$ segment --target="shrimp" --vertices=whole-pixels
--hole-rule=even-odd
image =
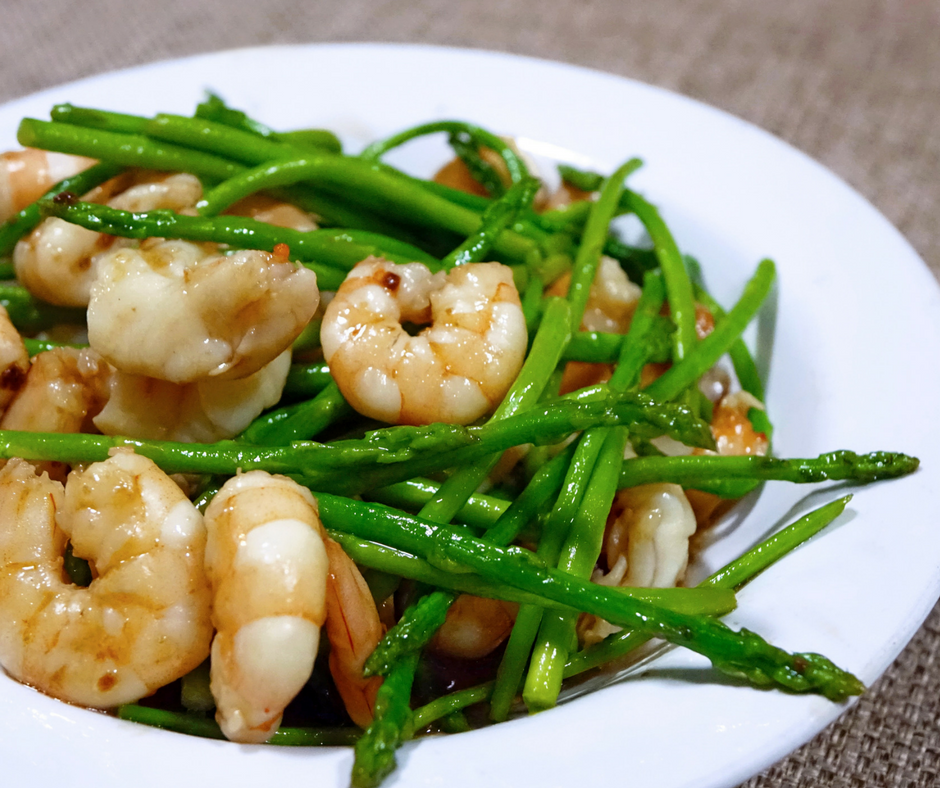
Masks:
[[[640,287],[629,280],[624,270],[616,260],[606,256],[602,256],[592,285],[582,321],[582,330],[624,334],[629,328],[631,320],[642,291]]]
[[[373,720],[376,694],[383,681],[379,676],[364,678],[362,671],[366,660],[381,640],[385,632],[369,588],[356,565],[336,542],[327,537],[325,544],[329,562],[329,572],[326,589],[326,617],[325,630],[331,646],[329,661],[331,674],[352,722],[366,729]]]
[[[0,222],[5,222],[15,214],[38,199],[53,186],[60,181],[84,170],[94,164],[94,160],[83,157],[28,148],[0,154]]]
[[[696,517],[681,487],[675,484],[657,483],[621,490],[615,498],[604,539],[603,554],[609,571],[595,570],[592,581],[601,585],[664,588],[677,586],[684,575],[689,560],[689,540],[696,530]],[[597,642],[620,628],[590,616],[584,616],[579,623],[579,634],[586,645]]]
[[[479,659],[491,653],[508,637],[514,625],[519,604],[461,593],[448,610],[445,622],[428,645],[436,653],[464,659]]]
[[[466,193],[484,197],[494,196],[474,175],[463,159],[458,156],[442,166],[435,174],[432,181]],[[482,146],[476,149],[481,159],[492,168],[494,173],[505,188],[511,185],[511,178],[503,157],[493,149]],[[524,152],[520,150],[514,138],[505,136],[501,138],[517,155],[523,159],[531,176],[541,178],[536,162]],[[537,212],[546,209],[551,198],[543,182],[533,200],[533,207]]]
[[[617,260],[602,255],[590,291],[581,325],[581,330],[623,334],[627,332],[642,291],[635,283],[631,282]],[[598,363],[572,361],[566,365],[560,389],[562,394],[609,380],[613,372],[613,365]],[[570,274],[566,274],[555,281],[547,291],[547,295],[566,296],[570,282]]]
[[[318,649],[320,630],[326,615],[326,590],[328,559],[316,503],[309,491],[287,478],[253,470],[228,480],[206,509],[207,536],[206,567],[212,590],[212,617],[217,633],[212,643],[210,686],[217,707],[216,718],[228,739],[245,743],[264,743],[277,731],[284,709],[310,677]]]
[[[210,594],[203,567],[205,538],[204,519],[179,489],[153,462],[126,449],[115,450],[109,459],[72,472],[65,487],[21,460],[13,459],[0,471],[0,662],[12,677],[62,700],[96,708],[110,708],[139,699],[196,668],[208,655],[211,636]],[[70,584],[63,573],[63,553],[70,539],[74,554],[91,562],[94,578],[86,589]]]
[[[764,404],[748,392],[739,391],[732,394],[722,393],[713,411],[711,430],[716,442],[718,455],[766,455],[769,449],[769,441],[766,434],[755,430],[748,415],[751,409],[764,410]],[[700,526],[704,527],[713,523],[733,504],[733,500],[724,499],[711,493],[695,490],[687,490],[687,496]],[[710,454],[714,452],[696,448],[692,454]]]
[[[104,434],[115,435],[120,434],[145,439],[209,443],[234,437],[248,426],[261,412],[279,401],[290,369],[291,352],[286,350],[265,366],[247,377],[236,380],[205,379],[194,383],[179,384],[127,373],[111,368],[106,395],[106,404],[93,419],[95,427]]]
[[[439,422],[466,424],[476,420],[501,401],[521,368],[526,350],[526,326],[510,269],[497,263],[469,264],[432,275],[425,266],[417,263],[402,265],[371,257],[354,267],[325,311],[321,332],[323,354],[343,395],[359,413],[390,423],[418,425]],[[401,323],[432,324],[416,336],[410,336]]]
[[[135,246],[137,241],[101,234],[55,218],[48,218],[17,244],[12,255],[18,280],[34,295],[50,303],[65,306],[83,307],[88,304],[92,284],[97,276],[98,263],[104,253],[116,247]],[[202,194],[200,182],[194,176],[181,173],[166,175],[151,174],[126,174],[110,181],[85,196],[87,201],[106,202],[113,207],[131,211],[162,209],[182,210],[194,206]],[[127,187],[129,181],[142,177],[143,181]],[[120,193],[112,197],[113,191],[122,189]]]
[[[23,384],[9,405],[0,422],[0,429],[39,432],[73,433],[89,431],[91,421],[103,406],[106,396],[108,370],[91,350],[61,347],[37,354],[32,360]]]
[[[243,199],[224,212],[229,215],[244,216],[275,226],[307,232],[317,229],[317,225],[311,215],[294,205],[280,201],[260,193],[255,193]]]
[[[616,260],[607,256],[602,256],[592,283],[581,324],[582,330],[624,334],[629,328],[631,320],[642,291],[640,287],[629,280],[624,270]],[[566,296],[570,283],[570,273],[566,273],[553,282],[546,292],[546,295]]]
[[[30,366],[29,357],[22,338],[17,330],[13,325],[5,308],[0,305],[0,414],[4,411],[25,381]]]
[[[107,398],[108,365],[100,364],[93,351],[62,347],[43,352],[34,357],[23,382],[0,419],[0,429],[39,432],[75,433],[92,431],[92,420],[100,410]],[[68,471],[66,464],[55,462],[35,462],[36,469],[45,470],[52,479],[64,480]]]
[[[277,255],[259,251],[240,251],[228,256],[207,256],[205,249],[187,241],[147,241],[138,249],[120,249],[99,259],[97,278],[92,286],[88,312],[89,344],[113,365],[124,372],[177,383],[190,383],[203,379],[232,380],[252,375],[287,349],[315,313],[320,298],[314,272]]]
[[[716,441],[718,454],[723,455],[766,455],[769,447],[769,441],[764,433],[755,431],[747,413],[752,409],[764,411],[764,405],[757,398],[745,391],[739,391],[722,397],[714,409],[711,428]]]

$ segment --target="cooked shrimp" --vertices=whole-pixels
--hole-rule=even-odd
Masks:
[[[65,487],[21,460],[11,460],[0,473],[0,663],[12,677],[60,699],[96,708],[109,708],[139,699],[194,669],[208,656],[211,633],[209,588],[203,568],[205,533],[202,517],[176,485],[149,460],[126,449],[113,451],[111,458],[71,474]],[[66,580],[63,569],[64,548],[70,539],[74,554],[91,562],[95,579],[88,588],[76,587]]]
[[[582,321],[583,330],[623,334],[628,330],[633,314],[642,292],[640,287],[629,280],[624,270],[616,260],[606,256],[602,256],[592,285]]]
[[[438,170],[432,178],[435,182],[463,192],[485,197],[493,196],[489,191],[473,174],[463,160],[458,156],[449,161]],[[478,152],[481,159],[492,167],[495,174],[505,187],[511,186],[511,177],[502,156],[494,150],[486,147],[479,147]],[[524,160],[531,176],[540,177],[536,163],[532,158],[519,149],[514,138],[505,136],[501,139],[520,157]],[[533,200],[533,208],[538,211],[545,209],[551,198],[543,182]]]
[[[74,433],[91,431],[92,419],[98,414],[107,397],[108,369],[106,364],[100,363],[93,351],[62,347],[38,354],[33,359],[23,382],[0,420],[0,429],[39,432]],[[53,479],[64,480],[68,470],[66,464],[55,462],[34,463],[38,469],[47,471]]]
[[[611,577],[618,576],[617,586],[672,588],[683,577],[688,561],[688,540],[695,531],[695,520],[682,488],[674,484],[648,484],[623,490],[616,495],[613,511],[619,512],[605,534],[604,552]]]
[[[526,350],[526,327],[510,269],[497,263],[467,264],[449,272],[432,274],[420,263],[401,265],[370,257],[351,271],[325,312],[321,332],[322,347],[333,377],[348,402],[361,414],[393,424],[424,424],[436,422],[467,424],[482,416],[502,399],[520,370]],[[402,323],[427,324],[432,324],[416,336],[409,336]]]
[[[730,395],[726,393],[730,382],[724,386],[724,393],[717,387],[720,397],[713,411],[711,430],[717,445],[717,453],[721,455],[766,455],[769,449],[769,441],[766,434],[755,430],[748,416],[750,409],[764,410],[764,405],[756,397],[742,390]],[[706,492],[688,489],[687,496],[700,526],[705,527],[716,521],[734,501]],[[692,454],[712,454],[708,450],[695,449]]]
[[[28,148],[0,154],[0,222],[4,222],[16,213],[38,199],[53,186],[60,181],[84,170],[94,164],[94,160],[83,157]]]
[[[629,280],[624,270],[616,260],[607,256],[602,256],[592,283],[581,326],[582,330],[612,333],[626,333],[642,291],[640,287]],[[551,284],[545,295],[566,296],[570,283],[570,273],[566,273]]]
[[[589,295],[581,325],[582,330],[612,333],[626,333],[642,291],[635,283],[631,282],[617,260],[602,255]],[[613,365],[608,364],[572,361],[566,365],[560,389],[562,394],[609,380],[613,371]],[[553,283],[546,295],[566,296],[570,282],[570,274],[565,274]]]
[[[238,380],[205,379],[194,383],[178,384],[138,375],[127,374],[112,368],[108,379],[107,402],[94,419],[95,426],[104,434],[115,435],[119,434],[144,439],[207,443],[232,438],[246,428],[261,412],[279,401],[291,365],[291,352],[287,350],[256,372]]]
[[[317,225],[310,214],[291,204],[277,200],[261,193],[257,193],[244,198],[224,212],[230,215],[245,216],[275,226],[307,232],[317,229]]]
[[[290,347],[317,309],[319,293],[313,271],[262,251],[241,251],[228,256],[208,256],[203,248],[185,241],[156,241],[143,243],[140,249],[121,249],[100,258],[88,310],[89,344],[113,365],[124,372],[179,383],[189,383],[210,377],[220,380],[233,380],[253,374]]]
[[[428,646],[437,653],[464,659],[479,659],[491,653],[508,637],[514,625],[518,608],[516,603],[465,594],[460,594],[448,610],[445,621]]]
[[[337,543],[327,538],[325,542],[329,563],[329,571],[326,588],[326,617],[325,630],[331,646],[329,659],[330,671],[350,718],[363,729],[369,726],[373,719],[376,694],[383,681],[380,677],[364,678],[362,674],[364,663],[382,638],[385,632],[369,588],[356,565]]]
[[[711,429],[716,441],[718,455],[766,455],[769,444],[766,434],[755,430],[748,417],[748,413],[751,409],[764,410],[764,405],[755,397],[747,392],[739,391],[722,398],[714,408]]]
[[[108,369],[92,351],[61,347],[37,354],[32,360],[23,384],[0,420],[0,429],[39,432],[73,433],[87,431],[93,418],[103,405],[106,398]]]
[[[246,743],[264,743],[277,731],[284,709],[310,677],[318,649],[320,630],[326,616],[325,599],[328,562],[316,503],[309,491],[287,478],[253,470],[228,480],[206,509],[207,542],[206,567],[213,593],[212,619],[217,632],[212,644],[211,689],[217,708],[216,718],[228,739]]]
[[[91,287],[97,275],[98,264],[103,254],[114,248],[136,246],[137,241],[101,234],[55,218],[48,218],[15,246],[13,257],[17,278],[34,295],[53,304],[79,307],[88,305]],[[106,202],[113,207],[131,211],[162,209],[180,210],[194,206],[201,196],[201,184],[194,176],[180,173],[169,175],[149,173],[144,181],[128,186],[136,176],[129,174],[113,179],[87,195],[85,199],[95,202]],[[116,196],[108,197],[116,190],[125,189]]]
[[[689,539],[696,531],[696,518],[681,487],[674,484],[658,483],[621,490],[616,496],[606,530],[602,554],[605,558],[608,571],[595,570],[592,581],[601,585],[663,588],[676,586],[684,575],[689,559]],[[582,640],[587,644],[595,642],[620,629],[602,620],[586,616],[581,619],[579,630]]]
[[[21,336],[10,320],[6,309],[0,305],[0,413],[2,413],[25,381],[30,364],[28,354]]]

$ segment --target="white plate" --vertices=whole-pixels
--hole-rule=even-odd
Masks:
[[[190,112],[208,87],[276,129],[320,125],[340,131],[352,147],[424,120],[456,117],[582,153],[608,171],[630,155],[642,155],[647,165],[630,183],[660,205],[684,249],[700,257],[715,295],[729,305],[761,256],[774,257],[780,270],[776,309],[762,315],[760,341],[774,345],[767,406],[777,422],[776,449],[780,456],[807,456],[840,448],[902,450],[922,457],[923,469],[909,478],[860,489],[840,523],[749,585],[728,623],[755,629],[783,648],[823,652],[870,683],[881,673],[914,633],[940,593],[940,537],[932,494],[940,485],[940,423],[933,415],[940,378],[940,301],[935,281],[904,239],[863,199],[822,167],[761,130],[691,100],[628,80],[569,66],[498,54],[411,46],[339,45],[252,49],[185,59],[88,79],[15,102],[0,110],[0,144],[11,148],[20,117],[43,117],[55,101],[135,112]],[[721,680],[697,656],[674,651],[647,674],[565,704],[556,710],[465,735],[427,739],[404,747],[394,784],[432,786],[561,786],[583,778],[664,788],[733,786],[799,746],[844,709],[822,699],[751,690]],[[348,750],[293,750],[240,746],[161,732],[62,704],[0,677],[0,752],[6,780],[43,784],[160,786],[174,783],[347,785],[352,756]],[[836,496],[790,485],[766,485],[745,518],[702,557],[706,566],[716,567],[798,512]]]

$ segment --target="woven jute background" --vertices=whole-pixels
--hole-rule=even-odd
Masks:
[[[0,102],[87,75],[161,59],[240,46],[274,43],[357,41],[418,42],[499,50],[590,66],[681,92],[754,122],[811,155],[861,192],[900,229],[936,274],[940,275],[940,8],[937,0],[798,0],[775,3],[758,0],[662,0],[656,3],[627,0],[481,0],[475,3],[452,0],[162,0],[3,0],[0,18]],[[746,788],[925,788],[940,785],[940,659],[940,609],[935,611],[896,662],[844,718],[788,758],[746,783]]]

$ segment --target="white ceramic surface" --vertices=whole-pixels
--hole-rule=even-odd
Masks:
[[[780,456],[807,456],[839,448],[902,450],[922,457],[923,469],[909,478],[860,489],[839,523],[747,587],[729,624],[750,627],[787,649],[821,651],[871,683],[914,633],[940,593],[940,539],[931,493],[938,488],[940,424],[932,415],[940,380],[940,352],[940,302],[936,282],[907,243],[872,206],[821,166],[759,129],[683,97],[617,77],[564,65],[483,52],[382,45],[336,45],[243,50],[185,59],[88,79],[14,102],[0,109],[0,145],[11,148],[19,117],[43,117],[60,100],[130,112],[190,112],[208,87],[273,127],[323,126],[340,131],[351,147],[424,120],[455,117],[578,152],[606,171],[633,154],[647,164],[630,182],[660,206],[683,248],[701,259],[714,295],[729,305],[761,256],[774,257],[780,271],[775,308],[765,310],[755,333],[763,359],[773,345],[767,405],[778,426],[775,449]],[[673,788],[733,786],[806,741],[844,709],[823,699],[754,691],[722,680],[695,655],[673,652],[646,673],[537,716],[461,736],[427,739],[404,747],[392,786],[569,786],[580,780]],[[240,746],[157,731],[56,702],[0,676],[0,761],[6,782],[107,786],[228,785],[347,785],[352,756],[348,750],[292,750]],[[835,490],[769,484],[722,527],[723,538],[704,553],[698,571],[716,567],[795,515],[836,495]],[[402,156],[409,166],[430,172],[432,153],[425,149]]]

